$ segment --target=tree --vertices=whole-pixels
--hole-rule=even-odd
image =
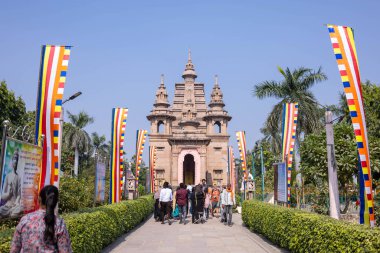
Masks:
[[[95,132],[93,133],[92,134],[92,144],[97,152],[100,156],[104,157],[109,155],[109,151],[110,147],[106,142],[106,138],[104,135],[100,136],[99,135],[99,134]]]
[[[146,165],[143,159],[141,162],[140,168],[141,166],[139,173],[139,185],[141,185],[145,187],[146,185],[147,176],[147,172],[149,169]],[[131,167],[132,168],[130,168],[134,176],[136,176],[136,155],[133,155],[130,161]]]
[[[64,138],[66,145],[70,148],[74,149],[75,154],[74,165],[74,175],[78,177],[78,171],[79,159],[80,153],[88,152],[91,144],[91,140],[89,134],[83,129],[95,120],[86,113],[82,111],[77,115],[72,114],[68,111],[69,118],[71,125],[68,126]]]
[[[311,133],[322,128],[321,119],[323,115],[321,109],[319,109],[314,95],[310,90],[315,83],[327,80],[327,76],[323,73],[321,67],[317,71],[307,68],[301,67],[292,71],[288,67],[284,70],[278,66],[278,70],[283,77],[283,81],[264,81],[254,86],[253,95],[260,99],[272,97],[281,100],[274,107],[270,113],[265,123],[264,128],[262,131],[271,141],[274,149],[278,151],[281,146],[281,138],[279,138],[279,134],[281,131],[281,126],[282,104],[288,102],[298,102],[300,106],[298,115],[297,137],[299,137],[301,132],[306,134]]]
[[[380,98],[380,87],[368,80],[366,82],[361,84],[362,90],[362,95],[364,107],[366,118],[366,123],[368,135],[373,137],[380,138],[380,102],[379,104]],[[348,108],[345,95],[346,94],[342,93],[340,95],[339,105],[334,107],[334,111],[338,116],[343,116],[346,122],[351,124],[351,119]]]
[[[3,121],[8,120],[11,122],[12,128],[16,128],[20,126],[23,127],[27,122],[27,115],[26,110],[25,103],[21,97],[16,97],[13,91],[8,90],[6,81],[1,81],[0,86],[0,125],[1,123],[0,132],[0,136],[2,136],[3,128]]]
[[[325,130],[324,132],[307,135],[301,145],[301,171],[305,181],[305,185],[314,188],[313,194],[328,197],[328,181],[326,135]],[[350,191],[354,190],[353,183],[353,178],[358,176],[358,160],[356,143],[352,126],[346,123],[341,123],[334,126],[335,154],[338,177],[338,183],[340,194],[346,196],[345,200],[349,200]],[[379,173],[380,149],[380,140],[375,138],[370,138],[369,140],[371,163],[371,168],[373,173]],[[347,201],[345,209],[341,212],[346,213],[349,202]],[[328,201],[321,201],[327,204]]]

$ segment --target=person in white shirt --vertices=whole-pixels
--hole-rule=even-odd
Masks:
[[[222,202],[223,204],[223,208],[226,215],[227,221],[223,222],[226,226],[228,222],[229,227],[230,226],[232,226],[232,209],[233,207],[236,203],[235,199],[235,195],[231,187],[231,184],[229,184],[228,183],[227,188],[223,196],[224,201]]]
[[[163,189],[161,189],[159,201],[160,201],[161,213],[161,220],[162,220],[161,224],[165,224],[165,216],[168,220],[170,226],[171,224],[170,216],[171,208],[171,203],[173,199],[172,191],[169,187],[169,183],[167,182],[166,181],[163,185]]]

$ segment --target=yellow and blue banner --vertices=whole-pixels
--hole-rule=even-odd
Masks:
[[[60,146],[60,122],[64,89],[67,74],[68,64],[70,58],[71,46],[66,46],[44,45],[41,51],[41,62],[40,66],[38,88],[36,112],[35,139],[35,144],[38,145],[42,135],[44,135],[42,168],[39,185],[40,189],[46,185],[59,185],[59,166],[60,159],[59,159],[61,147]]]
[[[230,146],[228,148],[228,156],[229,174],[232,191],[235,192],[235,184],[236,186],[235,177],[235,166],[233,148],[234,147]]]
[[[296,137],[296,131],[298,119],[298,103],[283,103],[282,126],[282,159],[287,165],[287,198],[288,206],[290,206],[291,188],[291,175],[293,158],[294,152],[294,148]]]
[[[135,166],[136,164],[136,187],[138,186],[139,178],[139,174],[141,167],[142,160],[142,156],[144,148],[146,138],[147,134],[147,130],[143,130],[139,129],[141,130],[137,130],[136,143],[136,161]]]
[[[246,157],[246,142],[245,131],[237,131],[236,134],[238,145],[240,156],[241,166],[244,177],[244,182],[246,182],[248,178],[247,168]]]
[[[157,158],[156,153],[156,146],[150,146],[149,154],[150,152],[149,158],[150,180],[150,192],[153,193],[155,192],[155,167]]]
[[[360,214],[360,223],[369,225],[373,227],[375,226],[374,203],[373,203],[371,171],[365,114],[363,104],[362,92],[358,58],[354,38],[354,32],[351,27],[334,25],[327,25],[333,49],[341,78],[353,126],[359,155],[360,175],[359,181],[362,194]]]
[[[123,167],[124,142],[125,138],[125,132],[128,109],[124,108],[113,108],[112,113],[112,120],[111,143],[110,166],[110,188],[109,203],[116,203],[120,202],[121,198],[122,187]]]

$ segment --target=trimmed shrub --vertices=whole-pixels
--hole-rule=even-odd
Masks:
[[[69,232],[73,250],[73,252],[79,252],[83,253],[92,252],[99,252],[108,245],[124,233],[129,231],[144,220],[153,211],[154,205],[154,200],[151,194],[146,196],[143,196],[136,200],[121,201],[120,203],[92,208],[83,209],[78,212],[65,214],[61,216],[65,221]],[[14,228],[9,228],[0,231],[0,252],[9,252],[10,248],[10,243],[14,232]]]
[[[262,234],[274,243],[293,252],[380,252],[380,228],[371,229],[362,225],[353,224],[333,219],[329,217],[312,213],[305,212],[300,210],[287,208],[257,201],[247,201],[243,202],[242,215],[243,222],[253,231]]]

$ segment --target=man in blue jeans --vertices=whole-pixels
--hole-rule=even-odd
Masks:
[[[229,184],[228,183],[227,188],[223,195],[222,206],[227,219],[224,223],[226,225],[228,224],[231,228],[232,224],[232,209],[233,207],[236,203],[235,199],[235,195],[231,187],[231,184]]]
[[[188,197],[188,193],[187,191],[184,183],[180,183],[180,188],[176,193],[176,204],[178,205],[179,211],[180,225],[182,222],[185,226],[186,224],[187,209]]]

